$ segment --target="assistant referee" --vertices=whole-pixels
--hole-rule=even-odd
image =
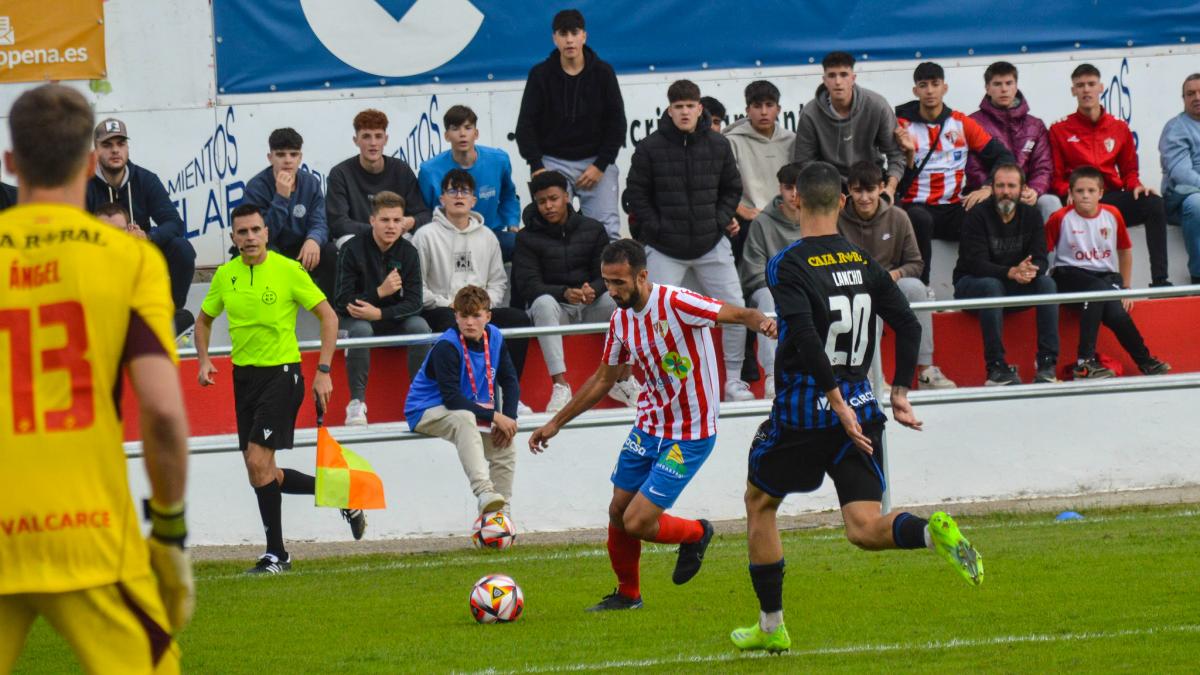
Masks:
[[[274,451],[292,448],[296,415],[306,396],[296,333],[296,320],[299,306],[315,314],[321,322],[321,351],[312,390],[324,408],[332,391],[330,370],[337,334],[337,317],[329,302],[298,261],[267,250],[268,229],[258,208],[244,203],[231,213],[232,240],[241,255],[218,268],[196,321],[195,339],[199,362],[198,381],[203,387],[214,384],[213,374],[217,372],[208,354],[212,323],[223,311],[227,311],[232,345],[233,379],[238,436],[251,485],[255,491],[267,541],[266,552],[248,572],[276,574],[291,569],[291,557],[284,547],[281,523],[281,493],[314,495],[315,477],[292,469],[277,468]],[[350,524],[354,539],[361,539],[367,523],[361,510],[342,510],[342,515]]]

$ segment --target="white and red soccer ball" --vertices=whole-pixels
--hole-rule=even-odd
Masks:
[[[521,616],[524,606],[524,599],[522,590],[512,578],[501,574],[488,574],[475,583],[470,596],[470,608],[473,618],[479,623],[485,624],[514,622]]]
[[[473,526],[472,540],[477,548],[489,548],[501,550],[505,549],[512,545],[516,536],[516,530],[515,525],[509,517],[502,512],[493,512],[483,514],[477,518]]]

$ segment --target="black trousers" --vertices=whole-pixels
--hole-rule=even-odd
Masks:
[[[928,286],[930,282],[932,243],[933,238],[950,241],[959,241],[961,228],[965,215],[965,209],[961,203],[951,204],[924,204],[910,203],[902,205],[911,220],[920,253],[924,262],[924,269],[921,276],[921,281]]]
[[[499,328],[509,328],[530,327],[532,323],[527,313],[523,310],[512,307],[493,307],[492,312],[492,318],[491,323]],[[432,333],[439,334],[455,325],[455,315],[454,310],[448,307],[437,307],[423,310],[421,315],[429,325]],[[508,347],[518,378],[522,377],[528,345],[528,338],[506,338],[505,343]]]
[[[1139,365],[1145,363],[1151,356],[1138,329],[1118,299],[1108,301],[1083,303],[1077,359],[1084,360],[1094,358],[1098,333],[1101,323],[1111,329],[1121,345]],[[1121,288],[1123,279],[1119,274],[1094,272],[1079,267],[1055,267],[1053,274],[1058,290],[1065,293],[1076,292],[1107,291]]]
[[[1118,209],[1127,226],[1145,225],[1147,246],[1150,262],[1152,282],[1166,281],[1168,277],[1168,261],[1166,228],[1167,220],[1164,200],[1158,195],[1143,195],[1135,200],[1131,191],[1117,190],[1106,193],[1100,201]]]

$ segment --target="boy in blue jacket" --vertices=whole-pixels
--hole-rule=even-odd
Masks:
[[[458,291],[453,302],[456,324],[444,332],[434,344],[411,385],[405,404],[405,416],[411,431],[446,439],[454,444],[481,514],[503,510],[511,498],[516,452],[512,442],[517,430],[516,422],[520,383],[500,330],[491,325],[490,299],[486,290],[469,284]],[[502,413],[495,405],[497,384],[502,392]]]
[[[269,230],[269,248],[299,261],[326,295],[332,298],[335,282],[337,249],[329,237],[324,199],[320,180],[309,171],[301,171],[303,138],[292,127],[273,130],[268,139],[270,166],[253,177],[246,185],[244,201],[258,208]]]

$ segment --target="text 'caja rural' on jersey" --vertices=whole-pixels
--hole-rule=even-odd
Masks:
[[[240,256],[220,266],[214,276],[201,308],[204,313],[214,318],[227,310],[232,347],[232,361],[235,366],[269,367],[300,362],[300,354],[296,332],[296,320],[299,307],[310,310],[325,300],[325,296],[299,262],[270,250],[263,262],[257,265],[247,265]]]
[[[771,411],[775,422],[798,429],[828,428],[840,423],[824,393],[837,387],[863,423],[885,420],[867,378],[876,347],[876,319],[881,316],[896,333],[896,368],[892,384],[907,387],[912,385],[922,328],[906,299],[889,274],[864,251],[835,234],[801,239],[773,257],[767,267],[767,284],[775,300],[779,337],[776,359],[776,397]]]
[[[123,364],[136,357],[156,353],[175,360],[172,320],[174,312],[166,266],[156,247],[99,221],[79,209],[63,205],[33,204],[11,208],[0,215],[0,454],[5,485],[0,492],[0,595],[36,592],[58,593],[105,585],[149,574],[148,555],[129,488],[119,407]]]
[[[678,287],[654,283],[645,307],[639,312],[629,309],[619,309],[612,314],[603,352],[603,361],[610,365],[637,362],[645,378],[645,386],[639,398],[635,427],[650,435],[667,440],[687,440],[708,438],[716,433],[719,402],[719,379],[716,355],[710,328],[716,325],[721,302]]]

